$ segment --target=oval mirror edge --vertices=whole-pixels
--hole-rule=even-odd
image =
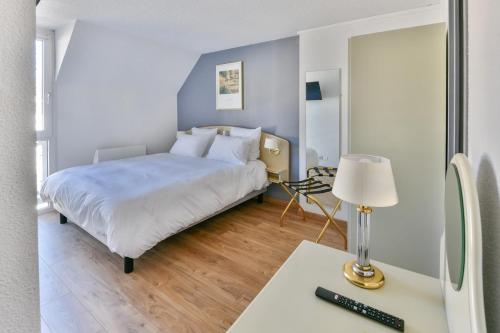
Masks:
[[[465,210],[463,196],[462,183],[457,166],[453,163],[450,163],[447,170],[445,180],[445,247],[445,252],[447,267],[447,279],[450,283],[451,287],[456,291],[460,291],[464,280],[466,259],[465,258],[466,245],[465,233]]]
[[[465,154],[455,154],[451,162],[457,169],[462,190],[464,209],[465,235],[465,264],[464,281],[461,289],[457,291],[453,289],[447,275],[444,285],[444,292],[446,311],[450,330],[456,328],[465,318],[470,324],[471,332],[486,332],[486,325],[484,308],[482,266],[482,238],[479,202],[476,186],[471,167]],[[469,309],[467,318],[460,317],[464,314],[456,302],[463,298],[467,299],[468,304],[464,307]]]

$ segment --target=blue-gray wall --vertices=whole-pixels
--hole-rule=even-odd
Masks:
[[[202,55],[186,80],[178,95],[178,130],[185,130],[195,126],[214,125],[231,125],[245,127],[262,127],[264,131],[280,136],[290,141],[291,147],[290,173],[292,179],[298,179],[299,173],[299,44],[298,36],[206,54]],[[244,97],[244,111],[215,111],[215,75],[216,65],[235,61],[243,61]],[[271,188],[270,194],[277,197],[286,198],[279,188]]]

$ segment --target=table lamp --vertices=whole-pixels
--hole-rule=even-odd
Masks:
[[[398,199],[391,164],[389,159],[377,156],[356,154],[342,156],[339,165],[333,186],[332,193],[341,200],[357,205],[357,259],[346,263],[344,267],[344,277],[356,286],[368,289],[376,289],[382,287],[385,281],[383,273],[376,267],[370,264],[369,252],[370,218],[372,211],[372,207],[389,207],[398,203]]]

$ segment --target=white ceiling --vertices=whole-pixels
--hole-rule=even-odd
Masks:
[[[287,37],[295,35],[298,31],[356,19],[438,4],[440,0],[41,0],[37,10],[37,20],[40,25],[52,27],[77,19],[133,34],[137,36],[203,53]]]

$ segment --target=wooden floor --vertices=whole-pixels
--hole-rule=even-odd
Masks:
[[[285,227],[279,228],[279,219],[283,206],[267,202],[261,204],[251,201],[185,231],[162,242],[135,261],[135,271],[127,275],[122,272],[122,259],[117,255],[111,254],[107,248],[73,224],[60,225],[56,213],[43,215],[39,219],[39,238],[42,332],[86,332],[223,332],[232,324],[290,254],[303,239],[314,240],[323,225],[323,220],[309,218],[304,222],[293,208]],[[322,243],[326,245],[341,248],[341,237],[330,227]]]

